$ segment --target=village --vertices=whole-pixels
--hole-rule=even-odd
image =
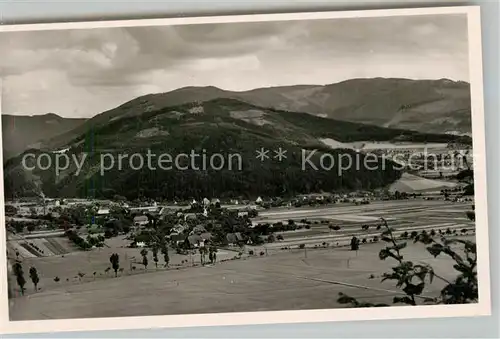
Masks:
[[[349,248],[355,238],[361,247],[376,244],[380,239],[382,220],[391,224],[399,237],[411,237],[422,232],[434,235],[467,236],[475,233],[472,197],[467,194],[468,178],[458,181],[438,181],[404,173],[401,179],[385,190],[309,194],[288,198],[227,199],[222,201],[216,198],[187,201],[161,202],[149,200],[126,201],[124,197],[117,196],[112,200],[82,199],[52,199],[44,197],[7,202],[6,213],[9,261],[22,261],[37,268],[40,279],[37,289],[41,291],[112,278],[113,268],[117,277],[214,265],[230,261],[279,255],[284,256],[297,252],[320,250]],[[40,292],[28,288],[22,289],[10,278],[9,291],[14,300],[19,296]],[[114,263],[111,259],[115,254],[118,262]]]

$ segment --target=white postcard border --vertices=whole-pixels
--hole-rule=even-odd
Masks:
[[[446,7],[330,12],[222,16],[110,21],[7,25],[0,25],[0,32],[102,28],[197,24],[327,19],[343,18],[403,16],[447,14],[466,14],[468,18],[469,65],[471,92],[476,218],[476,239],[478,254],[479,303],[463,305],[407,306],[396,307],[355,309],[337,309],[207,314],[175,315],[109,318],[24,321],[10,321],[7,293],[7,272],[5,214],[3,208],[0,214],[0,260],[0,276],[1,297],[0,304],[0,333],[34,333],[45,332],[134,329],[263,324],[280,324],[393,319],[478,316],[491,315],[490,277],[487,198],[485,130],[483,94],[480,11],[480,6],[461,6],[457,7]],[[4,182],[0,179],[0,205],[4,205]],[[2,96],[0,79],[0,113]],[[0,172],[3,178],[3,165]],[[2,146],[2,138],[0,138],[0,149]],[[0,160],[4,160],[0,151]]]

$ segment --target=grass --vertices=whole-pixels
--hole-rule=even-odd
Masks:
[[[397,290],[391,283],[380,283],[379,274],[388,270],[392,263],[379,261],[377,253],[383,244],[362,246],[357,254],[347,249],[308,251],[306,258],[303,251],[231,261],[212,266],[128,276],[57,288],[47,292],[40,292],[28,298],[15,298],[11,307],[11,320],[41,319],[45,317],[56,318],[74,318],[124,316],[262,311],[267,310],[299,310],[343,307],[336,302],[338,292],[344,292],[361,299],[380,302],[391,300]],[[406,251],[409,259],[424,260],[434,266],[437,272],[446,277],[452,277],[454,273],[447,259],[432,259],[421,245],[410,245]],[[423,294],[434,295],[443,287],[436,281]]]
[[[76,252],[62,256],[26,259],[25,268],[34,265],[41,274],[40,286],[42,290],[35,294],[28,288],[28,297],[12,298],[11,316],[13,320],[41,319],[45,317],[60,318],[120,316],[137,316],[171,314],[332,308],[343,307],[336,302],[338,292],[343,292],[360,299],[373,302],[391,302],[396,288],[388,283],[380,283],[379,275],[389,270],[393,263],[389,261],[383,262],[378,259],[378,252],[384,243],[362,244],[359,253],[349,251],[347,247],[335,247],[339,234],[347,238],[339,245],[346,245],[353,233],[361,233],[360,239],[371,239],[383,231],[372,226],[367,233],[360,228],[363,223],[350,223],[342,226],[340,231],[330,231],[327,224],[312,224],[311,229],[294,232],[284,232],[284,241],[266,245],[268,255],[260,256],[261,251],[266,252],[265,246],[249,247],[256,255],[232,261],[222,262],[210,267],[191,267],[191,257],[178,255],[173,250],[169,253],[172,270],[155,269],[150,250],[148,274],[140,263],[135,263],[136,270],[130,272],[130,264],[124,259],[134,257],[140,262],[140,250],[120,247],[126,243],[120,238],[108,239],[107,244],[111,247],[87,252]],[[445,228],[462,229],[461,222],[473,227],[473,223],[467,221],[464,213],[464,221],[452,220],[434,220],[441,217],[447,219],[456,213],[442,213],[434,210],[442,205],[453,205],[453,209],[466,208],[463,204],[444,202],[416,200],[400,202],[384,202],[383,206],[372,205],[366,206],[328,208],[328,213],[355,213],[355,209],[364,211],[369,207],[375,215],[395,218],[391,226],[417,229],[426,226],[429,233],[436,225],[457,223],[457,227],[441,226]],[[443,258],[433,259],[421,245],[417,244],[404,249],[408,259],[417,261],[422,260],[432,265],[440,275],[452,278],[454,273],[450,263]],[[105,274],[111,253],[118,253],[124,271],[115,279],[112,272]],[[235,257],[237,252],[222,250],[218,253],[218,262]],[[442,288],[437,281],[425,293],[434,295]],[[329,248],[313,249],[315,244],[321,246],[323,242],[329,243]],[[307,243],[307,250],[297,248],[301,243]],[[194,263],[199,263],[199,253],[193,256]],[[78,271],[87,274],[82,279],[78,279]],[[159,266],[163,266],[163,257],[159,255]],[[279,249],[291,244],[292,250]],[[416,218],[408,211],[415,211],[419,214]],[[352,287],[352,285],[361,285],[367,288]],[[60,278],[59,282],[53,281],[56,276]],[[302,219],[297,213],[293,218]]]

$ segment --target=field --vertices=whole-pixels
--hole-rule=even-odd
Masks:
[[[331,138],[324,138],[320,139],[324,144],[334,149],[338,148],[349,149],[357,149],[365,151],[376,150],[401,150],[416,149],[421,150],[425,149],[430,150],[447,150],[447,143],[412,143],[402,142],[398,143],[388,142],[382,142],[360,141],[349,143],[343,143]]]
[[[465,212],[471,209],[471,205],[464,203],[454,203],[447,201],[429,201],[421,199],[415,200],[373,202],[368,205],[354,206],[339,206],[315,208],[285,209],[261,212],[254,222],[267,223],[281,222],[287,223],[289,219],[299,220],[306,219],[312,222],[309,229],[303,229],[295,231],[283,232],[283,241],[265,245],[269,248],[280,248],[284,246],[294,246],[302,243],[310,245],[319,245],[326,241],[329,245],[341,244],[349,241],[353,235],[368,241],[382,232],[376,228],[381,224],[380,217],[385,218],[391,227],[395,229],[397,234],[404,232],[420,231],[443,230],[450,229],[459,232],[463,229],[468,229],[468,233],[474,232],[474,223],[467,219]],[[335,231],[330,230],[326,222],[340,226],[341,230]],[[361,228],[365,225],[370,227],[366,231]]]
[[[256,311],[271,310],[294,310],[344,307],[336,302],[339,292],[347,293],[362,300],[374,302],[390,302],[398,292],[391,282],[380,283],[379,275],[390,268],[391,262],[380,262],[376,256],[381,244],[365,246],[356,254],[345,249],[311,251],[305,254],[301,250],[280,255],[221,263],[211,266],[129,276],[69,286],[14,299],[11,306],[11,319],[15,320],[154,315]],[[420,246],[409,246],[408,258],[425,261],[433,265],[444,278],[452,278],[451,264],[444,259],[432,259]],[[436,280],[423,294],[427,296],[436,295],[443,284]]]
[[[261,311],[265,310],[308,309],[346,307],[337,303],[338,293],[343,292],[368,301],[389,303],[398,292],[391,282],[380,283],[380,275],[390,269],[394,262],[389,260],[384,263],[377,258],[383,243],[363,243],[357,254],[344,246],[353,234],[368,239],[380,234],[375,225],[379,224],[376,218],[385,217],[396,232],[447,229],[468,230],[468,237],[474,233],[474,224],[466,219],[465,212],[470,205],[440,201],[411,200],[407,201],[374,202],[370,205],[291,209],[277,209],[264,211],[258,216],[262,220],[279,219],[330,219],[342,227],[340,231],[331,231],[325,223],[312,223],[310,229],[283,233],[284,241],[245,249],[256,251],[254,256],[243,255],[241,259],[229,260],[238,253],[220,248],[216,265],[190,267],[199,262],[199,254],[184,256],[171,253],[171,269],[155,268],[150,255],[147,271],[131,257],[139,258],[139,250],[119,247],[124,243],[118,237],[106,243],[110,247],[88,252],[75,252],[61,256],[42,257],[26,259],[26,265],[35,265],[41,273],[40,291],[35,293],[29,284],[27,296],[10,299],[10,318],[17,320],[174,314]],[[429,263],[445,278],[451,278],[456,274],[447,258],[432,258],[421,245],[415,244],[405,249],[406,258]],[[118,251],[123,270],[116,279],[112,273],[104,273],[109,264],[109,254]],[[434,297],[443,286],[440,281],[435,281],[423,294]],[[369,231],[362,231],[361,225],[370,224]],[[306,249],[298,249],[298,244],[306,243]],[[83,278],[78,277],[77,272],[86,273]],[[52,280],[56,276],[61,277],[59,283]],[[329,247],[320,247],[321,243],[328,243]],[[161,255],[159,266],[163,266]]]
[[[442,189],[450,189],[456,187],[458,183],[443,180],[429,179],[407,173],[404,173],[401,178],[391,185],[389,189],[391,192],[397,191],[410,193],[415,192],[438,191]]]

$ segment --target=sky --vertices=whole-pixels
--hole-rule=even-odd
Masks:
[[[403,16],[371,18],[353,18],[274,22],[210,24],[169,26],[85,29],[0,33],[0,75],[2,79],[2,114],[32,115],[54,113],[66,117],[90,117],[142,95],[169,91],[186,86],[215,86],[223,89],[239,91],[263,87],[304,84],[330,84],[353,78],[390,77],[421,79],[446,79],[468,81],[467,16],[462,14],[435,15]]]

